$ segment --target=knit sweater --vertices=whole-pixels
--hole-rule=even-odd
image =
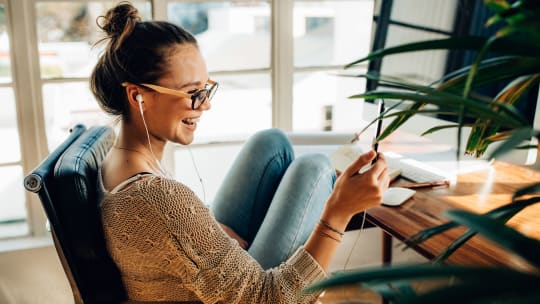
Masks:
[[[302,246],[287,260],[277,267],[265,271],[234,239],[227,235],[201,200],[185,185],[175,180],[151,175],[147,175],[137,178],[118,191],[106,192],[100,178],[102,222],[108,250],[120,271],[130,301],[154,301],[218,303],[315,303],[318,294],[303,294],[302,290],[311,283],[325,277],[325,271]]]

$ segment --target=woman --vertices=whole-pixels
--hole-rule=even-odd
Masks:
[[[383,155],[370,169],[359,175],[360,170],[376,157],[373,151],[364,154],[347,169],[334,184],[335,175],[327,158],[317,154],[294,158],[291,146],[284,134],[276,129],[260,132],[249,139],[216,195],[212,211],[185,185],[168,177],[159,164],[167,140],[187,146],[192,142],[197,124],[204,112],[211,108],[211,99],[218,85],[208,77],[206,66],[193,36],[177,26],[166,22],[142,22],[135,8],[130,3],[121,3],[107,12],[100,26],[107,33],[107,47],[91,75],[91,89],[104,111],[119,116],[120,127],[117,140],[102,164],[99,181],[102,192],[102,218],[108,250],[121,272],[129,301],[196,301],[206,303],[313,303],[318,294],[305,295],[301,292],[306,286],[323,277],[348,223],[353,215],[380,203],[382,194],[388,185],[388,173]]]

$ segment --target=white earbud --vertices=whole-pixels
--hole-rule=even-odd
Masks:
[[[143,102],[143,98],[141,94],[137,94],[136,96],[136,100],[140,103],[142,103]]]

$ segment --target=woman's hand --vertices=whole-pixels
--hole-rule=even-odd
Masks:
[[[358,173],[362,168],[371,163],[377,154],[373,151],[370,151],[362,155],[347,168],[339,177],[336,182],[334,190],[329,199],[322,218],[329,222],[348,222],[352,216],[373,206],[380,204],[384,191],[388,188],[389,182],[388,168],[384,156],[380,153],[377,162],[363,173]]]
[[[225,232],[232,238],[236,240],[239,244],[241,248],[246,249],[248,248],[248,242],[246,241],[241,237],[231,228],[225,225],[220,223],[220,225]]]

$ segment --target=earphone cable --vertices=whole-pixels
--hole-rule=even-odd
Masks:
[[[352,254],[354,251],[356,247],[357,243],[364,228],[365,221],[366,217],[366,211],[364,211],[362,220],[361,225],[356,238],[347,257],[343,267],[343,270],[347,270]]]
[[[199,172],[198,168],[196,163],[192,152],[189,146],[186,146],[190,155],[193,165],[197,175],[202,188],[203,196],[203,200],[206,204],[206,193],[204,183]]]
[[[148,129],[144,116],[142,109],[142,105],[139,101],[139,107],[143,123],[143,124],[145,128],[147,140],[148,141],[149,149],[151,153],[155,163],[156,163],[161,174],[165,177],[169,176],[168,175],[167,171],[164,170],[154,153],[152,147],[151,143]]]

